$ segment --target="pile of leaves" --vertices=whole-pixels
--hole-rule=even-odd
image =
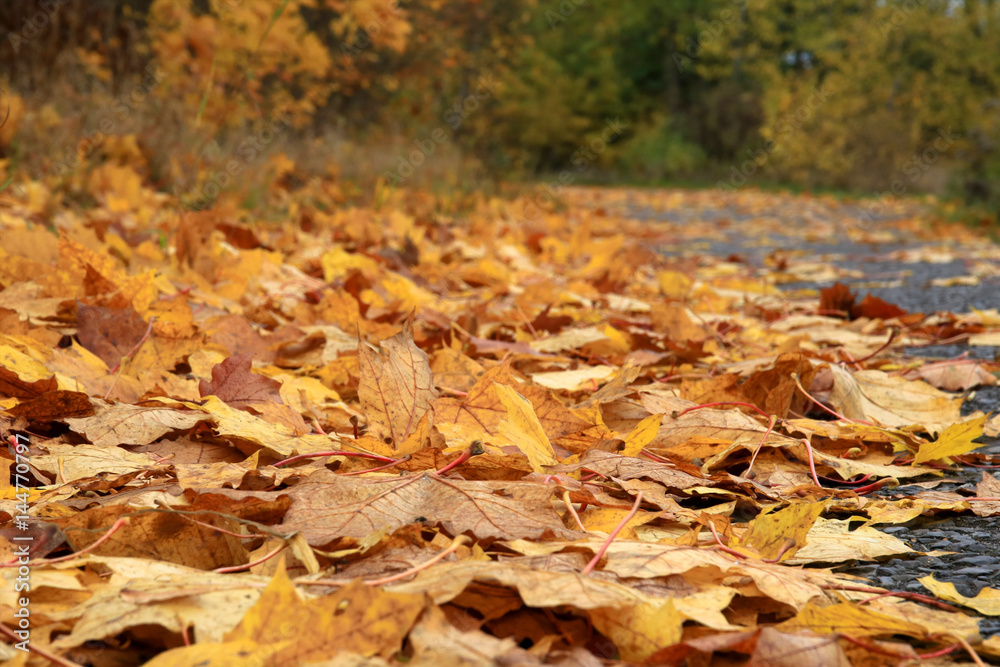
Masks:
[[[875,527],[941,513],[1000,514],[999,483],[986,472],[976,496],[933,490],[949,466],[985,461],[973,440],[1000,427],[988,414],[962,415],[963,392],[996,382],[997,364],[970,359],[929,365],[902,355],[902,349],[948,339],[989,346],[1000,339],[1000,313],[912,313],[843,287],[783,294],[775,285],[812,279],[828,268],[810,258],[774,256],[762,272],[739,261],[659,252],[711,238],[719,226],[638,219],[637,209],[697,210],[723,197],[733,207],[826,205],[765,194],[602,191],[566,190],[566,208],[554,212],[524,201],[484,201],[463,215],[449,215],[427,194],[392,192],[378,207],[322,207],[293,202],[281,223],[256,222],[230,208],[176,215],[163,205],[147,216],[100,207],[43,218],[22,198],[3,198],[0,261],[0,425],[4,439],[0,543],[2,657],[13,664],[176,665],[496,665],[705,664],[895,664],[922,656],[1000,656],[1000,639],[979,637],[975,612],[998,614],[998,590],[963,599],[950,585],[923,578],[927,594],[887,591],[829,568],[844,563],[915,555],[907,545]],[[30,595],[32,656],[16,649],[16,599]],[[30,592],[16,593],[18,537],[30,536]],[[929,233],[918,219],[903,218],[894,225],[907,235]],[[31,471],[15,484],[16,461],[27,461]],[[31,444],[16,460],[17,435]]]

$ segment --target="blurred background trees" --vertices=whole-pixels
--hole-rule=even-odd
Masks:
[[[458,184],[470,178],[522,179],[571,171],[575,179],[652,183],[681,179],[724,185],[780,183],[872,193],[950,193],[1000,209],[1000,99],[997,92],[1000,76],[999,3],[989,0],[611,0],[8,0],[0,15],[3,104],[11,119],[0,131],[0,160],[7,175],[50,176],[69,196],[108,163],[137,165],[141,179],[174,194],[196,193],[281,111],[293,121],[263,150],[268,155],[280,149],[285,158],[267,162],[271,177],[307,179],[316,173],[364,184],[408,165],[419,166],[407,185]],[[617,119],[626,129],[607,142],[598,138]]]

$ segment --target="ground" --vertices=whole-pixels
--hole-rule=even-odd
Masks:
[[[713,655],[770,664],[892,664],[919,657],[946,662],[1000,658],[997,528],[1000,484],[991,474],[997,439],[1000,248],[983,235],[941,220],[919,201],[874,202],[758,192],[566,188],[556,194],[456,205],[419,192],[384,191],[374,205],[319,206],[320,191],[260,218],[234,207],[178,214],[162,196],[153,208],[66,207],[47,218],[13,194],[0,199],[4,239],[0,267],[0,416],[10,477],[0,501],[4,658],[25,661],[24,631],[36,657],[95,664],[303,664],[339,656],[334,664],[708,664]]]

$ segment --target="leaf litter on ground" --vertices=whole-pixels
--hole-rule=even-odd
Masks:
[[[940,513],[1000,514],[1000,483],[986,472],[975,497],[929,488],[958,464],[989,461],[975,450],[997,427],[994,415],[960,413],[969,391],[996,384],[998,364],[980,360],[922,363],[902,354],[904,347],[958,338],[989,342],[1000,333],[996,312],[914,314],[872,296],[861,300],[845,285],[783,293],[776,286],[818,276],[842,280],[845,270],[792,255],[761,268],[706,255],[660,253],[714,236],[718,222],[648,220],[630,214],[639,207],[702,210],[723,203],[744,208],[821,206],[840,216],[837,202],[773,194],[566,189],[566,209],[524,217],[524,202],[492,200],[450,217],[430,195],[397,193],[377,208],[313,209],[305,192],[297,216],[271,226],[227,207],[179,216],[145,210],[143,219],[102,208],[67,212],[51,229],[11,194],[0,194],[4,229],[20,241],[0,251],[0,426],[5,443],[0,493],[3,658],[15,664],[292,665],[707,664],[717,654],[736,664],[896,664],[904,660],[1000,658],[1000,641],[979,636],[975,614],[996,615],[1000,591],[987,588],[971,599],[929,576],[920,580],[927,592],[888,591],[831,568],[841,564],[920,555],[879,527]],[[904,215],[878,231],[920,237],[930,246],[941,232],[924,220]],[[31,657],[18,650],[17,598],[30,595]],[[949,251],[978,258],[982,240],[964,230]],[[777,232],[776,222],[765,217],[745,222],[747,237]],[[16,587],[30,571],[30,592]],[[165,253],[151,239],[169,238]]]

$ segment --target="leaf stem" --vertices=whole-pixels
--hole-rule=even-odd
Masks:
[[[26,644],[28,650],[53,663],[65,667],[84,667],[78,663],[49,652],[32,643]],[[0,623],[0,632],[14,644],[18,643],[20,640],[14,633],[4,625]]]
[[[569,491],[564,490],[562,496],[564,503],[579,529],[584,532],[588,532],[583,525],[580,518],[571,501]]]
[[[887,591],[877,588],[860,586],[825,584],[820,584],[820,587],[827,590],[842,590],[855,592],[874,593],[875,597],[869,598],[861,602],[868,602],[881,597],[897,597],[911,600],[935,606],[949,612],[962,613],[958,608],[926,595],[902,591]]]
[[[807,438],[800,438],[801,442],[806,446],[810,470],[813,480],[817,487],[823,488],[822,484],[821,484],[817,474],[815,464],[812,447]]]
[[[469,447],[465,449],[459,457],[453,461],[434,472],[435,475],[441,475],[452,470],[466,462],[473,456],[483,454],[485,450],[482,447],[480,441],[476,440],[471,443]]]
[[[218,568],[212,571],[218,573],[229,573],[245,571],[268,560],[287,548],[288,544],[283,542],[278,547],[259,559],[255,561],[245,564],[227,567]]]
[[[793,372],[790,376],[795,383],[797,388],[811,401],[820,408],[840,420],[850,423],[856,423],[871,426],[876,426],[872,423],[867,421],[850,419],[828,407],[816,399],[807,391],[803,387],[797,374]]]
[[[348,476],[359,475],[371,472],[379,471],[393,467],[411,459],[411,455],[407,454],[402,458],[377,467],[368,469],[342,473],[341,476]]]
[[[690,412],[701,409],[706,408],[728,405],[732,405],[751,409],[755,411],[766,419],[770,419],[770,415],[753,404],[742,402],[722,401],[698,405],[687,408],[677,413],[675,417],[676,419]]]
[[[776,416],[772,415],[769,418],[769,425],[763,437],[758,445],[755,449],[750,462],[746,471],[743,475],[745,477],[751,472],[756,458],[763,447],[767,438],[773,430],[776,420]]]
[[[397,581],[418,573],[442,560],[466,543],[472,541],[467,535],[459,535],[452,541],[451,545],[420,565],[414,567],[399,573],[378,579],[362,582],[370,586],[377,586]],[[350,583],[354,579],[318,579],[309,581],[296,581],[297,584],[305,585],[342,586]]]
[[[633,506],[629,513],[625,516],[608,537],[601,547],[591,560],[580,573],[586,575],[590,574],[599,562],[615,538],[632,518],[637,514],[643,497],[642,492],[638,492]]]
[[[273,464],[274,467],[281,467],[287,464],[301,460],[333,456],[360,457],[368,458],[382,462],[395,463],[401,462],[402,460],[389,457],[361,452],[351,452],[334,450],[323,452],[297,455],[283,460]]]

